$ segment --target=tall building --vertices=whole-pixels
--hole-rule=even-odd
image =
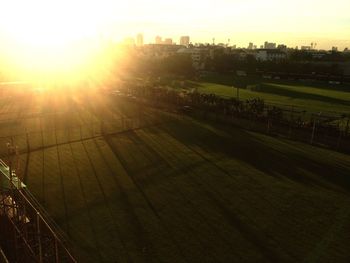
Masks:
[[[162,44],[162,37],[158,36],[156,36],[155,40],[155,44]]]
[[[180,45],[188,46],[190,42],[190,37],[188,36],[181,36],[180,41]]]
[[[254,45],[251,41],[248,46],[248,50],[249,48],[250,50],[254,48]]]
[[[136,40],[136,45],[139,46],[143,46],[144,42],[144,39],[143,34],[139,33],[138,35],[137,33]]]
[[[266,41],[264,44],[264,49],[276,49],[276,43],[271,43]]]
[[[172,39],[170,38],[166,38],[163,43],[164,44],[168,45],[172,45],[173,43]]]

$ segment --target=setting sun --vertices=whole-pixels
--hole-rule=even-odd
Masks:
[[[35,1],[9,1],[2,5],[2,12],[0,20],[0,37],[2,44],[2,55],[7,65],[14,69],[23,71],[32,75],[39,74],[65,74],[70,73],[74,74],[87,68],[99,51],[99,42],[103,36],[103,29],[108,26],[110,17],[107,6],[98,5],[98,1],[51,1],[37,0]]]
[[[191,35],[191,43],[222,43],[245,48],[251,41],[258,47],[266,41],[272,41],[292,47],[309,45],[317,42],[317,47],[322,49],[337,46],[342,50],[349,45],[348,20],[346,11],[349,4],[344,0],[337,0],[335,6],[344,6],[336,12],[330,12],[327,4],[311,0],[300,12],[301,0],[293,2],[269,0],[263,3],[256,0],[248,2],[239,0],[231,1],[223,0],[213,1],[202,1],[199,8],[198,3],[181,0],[176,2],[132,0],[127,1],[97,0],[86,1],[80,0],[50,0],[30,0],[26,1],[14,0],[1,3],[0,28],[0,64],[3,73],[19,75],[21,79],[56,78],[61,77],[78,78],[88,72],[96,72],[102,69],[106,59],[112,58],[107,54],[106,44],[111,43],[115,44],[140,32],[144,35],[145,43],[153,43],[156,35],[166,38],[172,38],[176,44],[181,35]]]
[[[350,263],[350,0],[321,1],[317,0],[175,0],[0,0],[0,262],[32,263],[37,262],[71,263],[246,262],[264,262]]]

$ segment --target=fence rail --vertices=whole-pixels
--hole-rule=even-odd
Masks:
[[[159,112],[151,115],[142,114],[141,116],[137,115],[126,117],[117,118],[113,120],[98,121],[94,121],[84,124],[59,128],[45,129],[39,129],[35,131],[27,131],[19,133],[15,133],[0,137],[0,145],[5,145],[9,142],[14,145],[19,146],[19,152],[22,154],[50,147],[67,143],[71,143],[95,138],[104,135],[110,135],[144,127],[148,127],[162,122],[161,113]],[[8,154],[6,148],[0,148],[0,157],[4,157]]]
[[[135,89],[129,89],[128,91],[133,96],[121,94],[117,95],[127,98],[133,98],[142,103],[163,109],[169,108],[180,113],[184,113],[201,118],[210,118],[214,120],[236,125],[242,128],[274,135],[281,136],[315,145],[327,147],[342,152],[350,153],[350,115],[342,113],[309,113],[307,118],[305,118],[305,111],[297,107],[293,108],[290,105],[285,108],[278,107],[273,104],[267,104],[262,100],[258,99],[254,99],[243,101],[239,101],[233,98],[229,99],[222,98],[213,94],[188,93],[180,93],[173,90],[168,90],[160,88],[145,92]]]
[[[1,186],[0,193],[0,245],[4,250],[7,257],[10,262],[41,262],[53,263],[63,262],[76,263],[77,261],[73,256],[67,247],[71,247],[62,234],[63,233],[56,225],[52,223],[44,209],[38,207],[38,203],[22,183],[13,182],[10,174],[13,170],[1,160],[0,165],[5,169],[1,169],[1,175],[4,179],[9,181],[6,187]]]

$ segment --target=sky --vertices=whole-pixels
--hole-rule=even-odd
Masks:
[[[120,27],[130,32],[143,32],[147,41],[153,41],[154,35],[158,34],[165,37],[173,37],[177,42],[180,35],[190,35],[193,42],[212,42],[212,37],[217,42],[227,43],[229,38],[231,44],[235,44],[246,47],[250,41],[259,45],[266,41],[284,43],[290,46],[305,45],[316,42],[320,48],[329,48],[334,45],[343,48],[348,45],[350,48],[350,1],[346,0],[322,1],[318,0],[296,0],[292,1],[280,0],[252,0],[248,1],[242,0],[189,1],[185,0],[171,1],[153,1],[131,0],[120,8],[125,9],[122,16],[117,19]]]
[[[153,0],[57,0],[0,0],[0,43],[6,43],[8,39],[14,39],[27,45],[60,45],[67,40],[95,36],[110,38],[116,41],[120,41],[126,37],[134,37],[138,33],[143,33],[146,43],[154,42],[155,36],[169,37],[178,42],[181,35],[189,35],[193,43],[211,43],[214,37],[216,43],[228,43],[247,48],[249,41],[259,46],[266,41],[275,42],[293,47],[317,42],[317,48],[329,49],[333,46],[337,46],[341,50],[350,46],[350,0],[342,0],[325,1],[319,0],[296,0],[292,1],[282,0],[225,0],[197,1],[179,0],[175,1]]]

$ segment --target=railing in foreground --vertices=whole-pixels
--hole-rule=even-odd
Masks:
[[[56,262],[78,262],[67,248],[67,244],[64,240],[63,236],[59,230],[47,217],[44,210],[38,206],[36,201],[16,175],[1,159],[0,162],[0,245],[10,262]]]

